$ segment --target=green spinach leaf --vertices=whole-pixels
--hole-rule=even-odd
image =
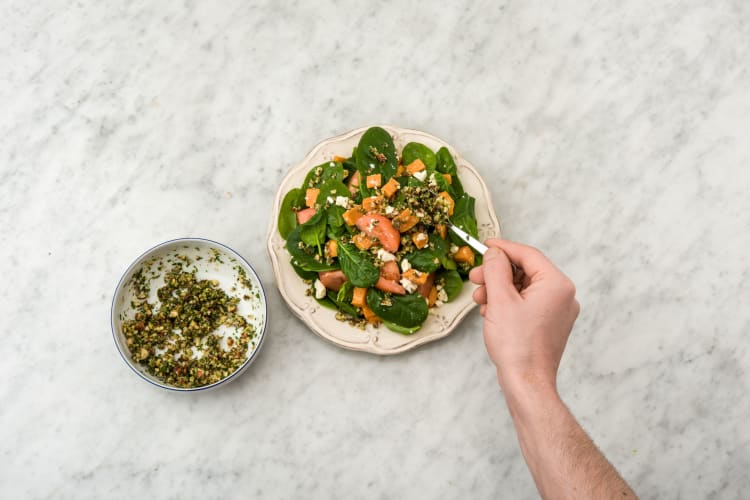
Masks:
[[[429,148],[423,144],[415,142],[410,142],[403,147],[402,154],[402,163],[405,167],[417,159],[421,159],[423,163],[428,169],[435,169],[437,161],[435,153]]]
[[[448,301],[449,302],[456,298],[461,292],[463,285],[463,280],[457,271],[453,270],[444,270],[438,276],[438,281],[443,280],[443,287],[447,295]]]
[[[289,235],[286,242],[286,247],[292,258],[293,264],[306,271],[326,271],[339,269],[339,266],[334,264],[326,264],[324,260],[319,261],[315,259],[315,251],[304,244],[301,238],[301,233],[303,226],[299,225]]]
[[[316,203],[322,206],[326,204],[327,198],[331,197],[335,201],[336,196],[344,196],[349,198],[351,194],[345,184],[339,180],[335,179],[330,179],[321,184],[319,194]]]
[[[390,305],[383,305],[385,295],[377,289],[372,288],[368,290],[366,301],[369,307],[383,320],[405,328],[412,328],[421,325],[428,316],[428,306],[426,301],[420,294],[412,294],[401,296],[396,295],[390,296],[386,302]]]
[[[452,177],[452,183],[451,185],[455,193],[459,196],[465,192],[457,173],[457,167],[452,155],[446,147],[441,147],[436,154],[436,169],[440,172],[450,174]]]
[[[300,226],[301,230],[300,235],[301,240],[308,246],[317,247],[320,254],[321,252],[321,246],[325,243],[327,219],[325,211],[321,209],[318,209],[315,214],[305,223]]]
[[[314,271],[308,271],[303,269],[299,266],[295,264],[294,260],[291,260],[290,262],[294,270],[302,279],[307,280],[313,280],[318,278],[318,273]]]
[[[329,290],[327,293],[327,298],[334,303],[339,310],[351,316],[356,318],[359,314],[357,309],[349,303],[339,300],[336,292]]]
[[[408,262],[416,269],[423,272],[432,272],[440,268],[441,262],[439,254],[433,248],[426,247],[426,248],[409,253],[405,257]]]
[[[473,237],[478,238],[478,227],[475,215],[475,199],[466,193],[463,193],[455,202],[454,212],[451,218],[452,223],[467,232]],[[458,246],[466,244],[453,233],[449,232],[451,240]]]
[[[380,127],[372,127],[365,132],[361,138],[356,149],[356,163],[361,179],[360,185],[364,185],[368,175],[377,174],[381,174],[383,184],[394,175],[397,169],[398,161],[395,147],[392,139],[389,133]]]
[[[421,325],[413,327],[407,328],[388,321],[383,320],[383,323],[387,328],[397,333],[405,335],[410,335],[414,333],[420,329]]]
[[[366,252],[359,251],[354,245],[345,243],[338,242],[338,259],[342,270],[350,282],[357,287],[369,287],[374,285],[378,280],[380,275],[380,271]]]
[[[298,188],[294,188],[286,194],[282,202],[278,216],[278,229],[282,238],[286,239],[291,231],[298,225],[297,214],[295,210],[297,204],[302,190]]]

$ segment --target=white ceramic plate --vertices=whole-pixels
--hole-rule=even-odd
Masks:
[[[288,191],[301,185],[308,171],[314,166],[332,160],[334,155],[348,157],[362,135],[370,127],[364,127],[321,142],[307,155],[303,161],[293,168],[282,181],[274,201],[268,233],[268,249],[272,262],[277,286],[292,312],[321,337],[341,347],[383,355],[397,354],[449,335],[459,323],[475,306],[471,295],[476,286],[467,281],[460,295],[450,302],[438,308],[431,308],[428,318],[418,332],[408,336],[393,332],[383,326],[376,328],[369,324],[364,331],[335,319],[335,311],[321,306],[311,297],[306,295],[307,286],[295,272],[290,263],[290,256],[285,247],[285,241],[278,232],[277,221],[280,206],[284,196]],[[429,134],[419,131],[380,125],[391,134],[398,152],[409,142],[421,142],[435,151],[444,146],[448,148],[455,160],[459,177],[466,191],[477,200],[475,206],[480,240],[500,236],[500,227],[486,186],[476,169],[445,142]]]
[[[190,392],[214,388],[235,378],[247,368],[258,354],[265,336],[267,311],[265,294],[260,280],[251,265],[237,253],[228,247],[214,241],[198,238],[183,238],[165,242],[150,249],[135,260],[125,272],[117,286],[113,299],[111,311],[111,325],[115,343],[123,359],[134,372],[146,381],[162,388],[185,392]],[[239,299],[237,312],[241,315],[254,327],[256,335],[248,348],[246,361],[230,375],[215,383],[195,388],[184,388],[172,386],[149,374],[142,365],[133,361],[122,331],[122,323],[134,317],[135,312],[130,304],[135,298],[132,277],[140,270],[156,270],[161,262],[165,272],[171,268],[169,260],[174,258],[176,254],[183,255],[191,259],[190,270],[195,266],[197,279],[217,280],[220,286],[228,295]],[[163,272],[159,272],[159,277],[150,281],[150,294],[147,300],[151,303],[158,302],[156,292],[164,283]],[[238,284],[238,266],[243,269],[251,285],[251,291]]]

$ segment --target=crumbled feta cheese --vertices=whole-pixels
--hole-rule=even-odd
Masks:
[[[377,258],[384,262],[395,261],[396,257],[392,254],[381,248],[381,249],[378,250],[377,254]]]
[[[402,271],[403,272],[409,271],[408,270],[412,267],[410,263],[407,259],[402,259],[401,263],[400,264]]]
[[[416,217],[421,219],[425,217],[425,215],[424,211],[420,210],[415,211],[415,213]]]
[[[411,281],[405,278],[400,279],[400,283],[408,293],[412,293],[417,290],[418,286]]]
[[[314,283],[315,296],[317,299],[321,299],[325,297],[326,295],[326,289],[325,287],[319,279],[316,279]]]
[[[329,162],[329,166],[331,167],[335,167],[335,162]]]
[[[425,179],[427,174],[426,170],[421,170],[423,171],[416,172],[412,175],[416,178],[421,181],[424,181]]]
[[[451,244],[450,249],[450,253],[453,254],[457,253],[459,249],[455,244]]]
[[[390,215],[395,212],[395,208],[392,206],[389,205],[385,207],[385,213],[386,215]]]
[[[422,242],[428,240],[428,238],[427,234],[423,233],[417,233],[417,235],[415,237],[415,242]]]
[[[434,304],[434,307],[441,307],[443,304],[443,302],[439,300],[436,300]]]
[[[348,207],[349,198],[344,196],[337,196],[335,199],[335,204],[344,208]]]
[[[448,302],[448,297],[446,292],[445,289],[442,288],[438,291],[437,296],[437,300],[444,302]]]
[[[435,173],[433,172],[430,176],[428,180],[428,184],[429,186],[434,188],[437,187],[437,182],[435,177]]]
[[[333,198],[330,196],[328,196],[327,199],[327,203],[329,204],[333,204],[334,202]]]

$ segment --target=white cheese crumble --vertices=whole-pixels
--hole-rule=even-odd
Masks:
[[[437,187],[437,182],[435,177],[435,173],[433,172],[430,176],[428,181],[428,185],[433,188]]]
[[[381,249],[378,250],[377,254],[377,258],[384,262],[395,261],[396,257],[392,254],[381,248]]]
[[[448,301],[448,297],[446,292],[442,287],[439,291],[438,289],[437,298],[437,300],[444,302],[446,302]]]
[[[420,219],[424,218],[425,216],[425,215],[424,211],[420,210],[416,210],[418,211],[415,211],[415,216]]]
[[[335,204],[341,207],[346,208],[348,207],[349,198],[344,196],[337,196],[335,199]]]
[[[385,213],[386,215],[390,215],[395,212],[395,208],[392,206],[389,205],[385,207]]]
[[[401,263],[400,264],[402,271],[403,272],[409,271],[408,270],[412,267],[410,263],[407,259],[402,259]]]
[[[415,237],[415,241],[418,242],[422,242],[428,240],[428,238],[427,234],[423,233],[417,233],[417,234]]]
[[[451,254],[454,254],[458,252],[459,250],[458,246],[454,245],[456,244],[451,244],[450,251]]]
[[[400,279],[400,283],[408,293],[412,293],[417,290],[418,286],[411,281],[405,278]]]
[[[434,304],[434,307],[441,307],[443,304],[443,302],[439,300],[436,300]]]
[[[317,299],[321,299],[326,297],[326,289],[325,287],[319,279],[316,279],[314,283],[315,296]]]
[[[327,197],[327,202],[328,204],[332,204],[334,203],[334,199],[330,196]]]
[[[417,172],[416,172],[412,175],[416,178],[421,181],[424,181],[425,179],[427,174],[426,170],[422,170]]]

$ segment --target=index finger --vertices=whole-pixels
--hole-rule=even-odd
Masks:
[[[518,243],[507,240],[497,239],[490,239],[484,242],[489,246],[500,248],[508,257],[511,262],[520,267],[529,278],[533,278],[537,274],[545,272],[549,272],[560,273],[559,269],[538,249]]]

